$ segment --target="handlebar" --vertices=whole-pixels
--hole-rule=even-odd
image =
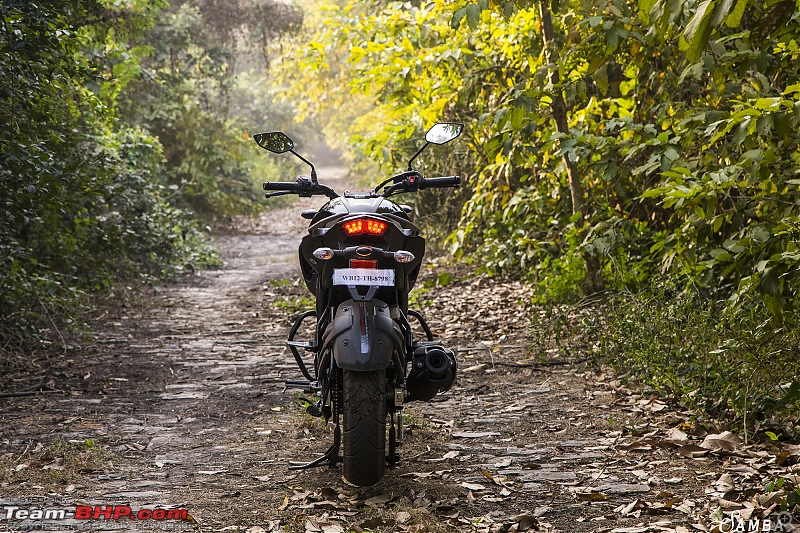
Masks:
[[[460,184],[460,176],[447,176],[449,177],[427,178],[421,181],[419,185],[420,190],[423,190],[427,188],[446,188],[450,187],[457,188]]]
[[[414,192],[421,190],[435,188],[457,188],[460,184],[460,176],[453,176],[430,178],[424,178],[418,171],[409,171],[389,179],[380,184],[369,197],[383,197],[387,198],[395,194],[405,192]],[[289,194],[296,194],[302,197],[310,197],[316,195],[324,195],[331,199],[339,197],[331,188],[305,177],[300,177],[296,182],[263,182],[263,189],[267,191],[276,191],[266,195],[266,198]],[[377,193],[377,189],[391,181],[395,181],[392,185],[385,187],[382,194]]]
[[[300,177],[296,182],[263,182],[263,189],[267,191],[278,191],[278,192],[267,194],[266,198],[288,194],[297,194],[302,197],[310,197],[316,195],[324,195],[332,199],[340,196],[329,187],[320,184],[305,177]]]
[[[263,189],[266,191],[278,191],[297,192],[301,189],[296,182],[263,182]]]
[[[418,171],[410,171],[392,178],[397,180],[394,184],[384,189],[383,197],[388,197],[394,194],[404,192],[415,192],[419,190],[434,188],[439,188],[458,187],[460,183],[460,176],[455,176],[432,178],[424,178]]]

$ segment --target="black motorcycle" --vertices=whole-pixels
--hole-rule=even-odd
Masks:
[[[292,463],[290,469],[301,469],[343,462],[344,477],[357,486],[373,485],[383,477],[386,463],[394,467],[399,461],[398,445],[403,441],[402,409],[407,401],[432,399],[437,393],[447,391],[455,379],[457,365],[454,353],[436,341],[421,313],[408,309],[409,294],[419,274],[426,242],[408,216],[411,209],[388,200],[391,196],[434,188],[459,187],[459,176],[426,178],[412,167],[413,160],[430,144],[446,144],[462,134],[463,123],[437,123],[426,134],[426,142],[409,161],[407,171],[387,179],[368,192],[339,194],[317,181],[315,166],[294,151],[294,142],[282,132],[262,133],[253,136],[260,147],[275,153],[291,152],[311,167],[310,178],[302,177],[294,182],[265,182],[266,198],[293,193],[301,197],[324,195],[330,200],[318,210],[303,211],[302,216],[311,222],[298,250],[304,282],[316,298],[316,308],[299,315],[290,331],[287,343],[305,379],[286,381],[287,386],[316,394],[316,401],[308,401],[307,413],[334,422],[334,442],[320,458],[309,463]],[[304,321],[311,318],[317,321],[312,341],[305,342],[294,340]],[[427,338],[422,341],[414,339],[409,319],[418,321]],[[313,353],[313,371],[309,370],[300,349]]]

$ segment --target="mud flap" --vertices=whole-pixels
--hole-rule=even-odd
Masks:
[[[390,315],[389,306],[382,301],[374,300],[358,302],[351,300],[346,301],[338,306],[334,320],[323,338],[323,346],[332,343],[334,360],[339,368],[357,371],[370,371],[387,368],[391,363],[394,350],[403,350],[404,343],[402,335]]]

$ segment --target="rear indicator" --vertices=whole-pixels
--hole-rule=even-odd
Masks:
[[[366,218],[359,219],[355,219],[344,223],[343,228],[348,235],[368,234],[371,235],[383,235],[388,227],[387,223],[377,220]]]
[[[323,260],[327,260],[331,259],[334,255],[334,251],[330,248],[326,247],[321,247],[314,250],[313,255],[317,258]]]
[[[352,268],[377,269],[377,260],[367,260],[351,259],[349,263],[351,269]]]
[[[401,250],[393,253],[393,256],[396,261],[400,263],[408,263],[414,260],[415,258],[414,254],[407,251]]]

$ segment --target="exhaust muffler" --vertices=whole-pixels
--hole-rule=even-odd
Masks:
[[[454,353],[450,350],[438,345],[429,345],[416,348],[413,355],[411,368],[406,379],[406,389],[409,394],[408,401],[426,401],[432,399],[436,394],[449,390],[456,376],[457,362]]]

